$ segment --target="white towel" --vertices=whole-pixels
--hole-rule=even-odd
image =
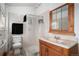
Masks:
[[[13,48],[21,48],[22,46],[22,44],[20,43],[14,43],[13,46]]]
[[[22,38],[20,37],[13,37],[13,43],[17,43],[22,41]]]

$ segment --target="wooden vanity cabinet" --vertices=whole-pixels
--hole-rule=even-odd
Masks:
[[[77,47],[79,46],[76,45],[71,48],[68,49],[58,46],[55,45],[44,41],[42,40],[38,41],[40,42],[40,56],[74,56],[78,54],[78,48]]]

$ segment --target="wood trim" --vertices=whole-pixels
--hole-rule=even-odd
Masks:
[[[74,33],[74,4],[69,4],[68,7],[68,18],[69,22],[68,27],[68,32]]]
[[[50,19],[49,24],[50,22],[49,32],[52,32],[52,24],[51,26],[52,22],[52,10],[49,14]]]
[[[75,37],[74,28],[74,3],[68,3],[66,4],[65,4],[49,12],[49,17],[50,21],[49,19],[50,24],[49,29],[49,33],[61,34],[68,35],[74,35]],[[65,6],[68,5],[68,20],[69,22],[68,27],[68,31],[60,30],[62,31],[58,30],[52,30],[52,12],[64,6]]]
[[[68,32],[64,31],[54,30],[50,32],[54,34],[59,34],[70,35],[75,36],[77,34]]]

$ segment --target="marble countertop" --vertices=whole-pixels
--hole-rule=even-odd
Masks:
[[[41,38],[40,40],[42,40],[55,45],[65,48],[69,49],[70,48],[77,44],[77,41],[67,40],[63,39],[59,39],[49,38],[50,39],[42,37]]]

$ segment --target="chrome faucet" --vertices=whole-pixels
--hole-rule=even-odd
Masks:
[[[59,40],[61,38],[58,36],[53,37],[57,40]]]

